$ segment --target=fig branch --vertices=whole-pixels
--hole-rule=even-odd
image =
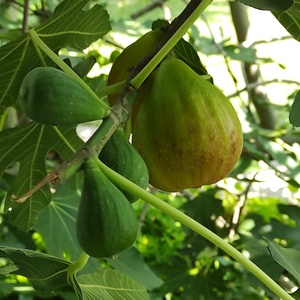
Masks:
[[[154,195],[141,188],[135,184],[114,171],[108,167],[99,160],[98,163],[100,168],[105,175],[116,185],[127,191],[140,197],[140,198],[181,223],[194,231],[221,249],[247,269],[270,289],[279,297],[284,300],[293,300],[294,298],[290,295],[256,265],[227,242],[211,231],[196,221]]]

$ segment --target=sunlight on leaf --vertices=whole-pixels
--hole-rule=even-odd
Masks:
[[[83,296],[84,300],[92,300],[96,299],[107,300],[113,300],[117,299],[122,300],[144,300],[148,299],[146,288],[138,284],[127,276],[120,273],[111,269],[100,269],[95,273],[84,275],[78,277],[78,283],[81,289]]]
[[[163,281],[157,276],[154,273],[145,263],[140,253],[134,248],[132,247],[118,255],[115,259],[107,259],[113,267],[123,273],[126,274],[144,286],[149,290],[156,288],[162,285]]]

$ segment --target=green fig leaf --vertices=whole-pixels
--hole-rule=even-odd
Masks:
[[[149,290],[152,290],[161,286],[163,282],[160,278],[156,276],[153,272],[145,263],[141,255],[136,248],[132,247],[127,250],[123,252],[113,259],[107,259],[112,267],[129,276],[133,279],[138,283],[144,286]]]
[[[106,300],[120,299],[129,300],[135,299],[136,300],[147,300],[148,298],[147,292],[146,288],[138,284],[129,277],[123,274],[118,271],[106,268],[103,268],[94,273],[78,276],[78,283],[81,289],[84,299],[89,300],[99,299]]]

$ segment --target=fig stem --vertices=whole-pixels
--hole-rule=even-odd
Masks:
[[[89,258],[89,255],[87,253],[83,252],[82,252],[78,260],[72,263],[71,264],[68,268],[67,274],[68,272],[68,278],[69,278],[74,274],[75,274],[82,269],[86,264]]]
[[[194,231],[221,249],[247,269],[270,289],[279,297],[284,300],[294,300],[294,298],[290,295],[256,265],[226,241],[196,221],[177,209],[150,193],[143,189],[114,171],[100,161],[98,163],[101,170],[114,184],[130,193],[137,195],[141,199],[150,204]]]
[[[206,8],[213,0],[191,0],[190,2],[177,18],[168,26],[165,38],[163,39],[161,44],[156,48],[153,54],[148,57],[135,67],[129,77],[130,83],[134,88],[138,89],[145,80],[150,74],[157,66],[162,60],[172,49],[193,24]]]

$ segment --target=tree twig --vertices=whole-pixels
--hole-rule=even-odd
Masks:
[[[250,83],[248,85],[232,94],[228,95],[227,98],[230,98],[235,97],[242,93],[242,92],[250,90],[259,86],[266,85],[274,83],[281,83],[294,84],[299,85],[299,82],[293,80],[283,79],[282,80],[276,79],[271,79],[273,80],[261,81]]]

